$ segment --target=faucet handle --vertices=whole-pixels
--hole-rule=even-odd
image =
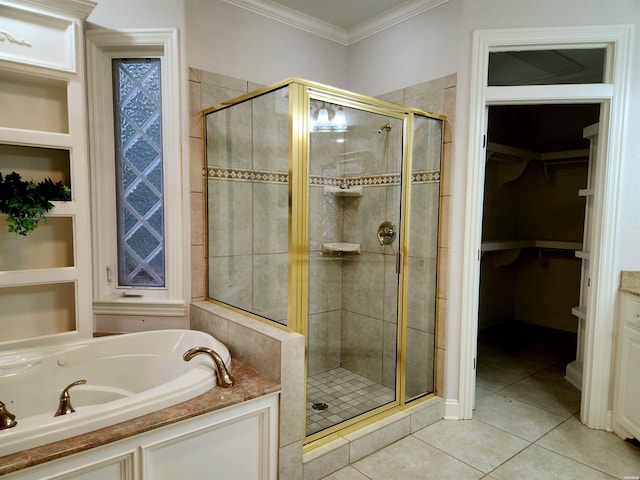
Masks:
[[[71,401],[69,393],[70,388],[74,387],[78,385],[86,384],[86,380],[78,380],[67,386],[63,391],[60,396],[59,401],[59,406],[54,416],[55,417],[75,412],[75,410],[71,404]]]
[[[0,430],[7,429],[13,427],[18,423],[15,419],[15,415],[11,414],[7,409],[4,403],[0,401]]]

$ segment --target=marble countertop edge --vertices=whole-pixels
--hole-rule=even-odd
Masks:
[[[233,360],[231,371],[237,383],[229,389],[214,388],[190,400],[120,423],[59,441],[0,457],[0,476],[124,439],[148,431],[214,411],[265,395],[280,391],[279,384],[263,376],[243,363]]]
[[[620,285],[619,289],[620,291],[638,295],[640,296],[640,271],[621,271],[620,280]]]

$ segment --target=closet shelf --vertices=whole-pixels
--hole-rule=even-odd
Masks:
[[[578,250],[574,253],[577,258],[584,259],[589,259],[590,257],[590,252]]]
[[[543,250],[551,250],[574,251],[578,250],[582,248],[582,242],[561,241],[549,240],[521,240],[517,239],[514,240],[483,241],[481,244],[481,254],[491,252],[493,256],[493,267],[496,268],[502,266],[508,265],[516,261],[519,256],[522,249],[533,248],[537,248],[539,258],[542,264],[546,267],[547,259],[542,255]]]
[[[506,240],[482,241],[481,246],[481,251],[484,252],[500,251],[517,249],[532,248],[538,248],[558,250],[580,250],[583,245],[581,242],[546,240]]]
[[[586,307],[582,306],[575,306],[577,307],[573,307],[571,311],[572,315],[573,315],[581,319],[586,319]]]
[[[544,173],[547,182],[551,183],[553,181],[549,167],[567,165],[571,165],[579,163],[588,163],[589,159],[589,149],[584,149],[550,152],[542,153],[510,146],[500,144],[493,142],[488,142],[486,150],[487,160],[492,161],[500,162],[498,170],[498,184],[501,186],[517,179],[521,176],[530,161],[541,161],[543,165]]]
[[[578,196],[585,197],[589,196],[593,196],[595,192],[595,190],[591,188],[584,188],[586,189],[582,189],[578,190]]]

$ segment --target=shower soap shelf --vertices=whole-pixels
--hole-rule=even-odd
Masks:
[[[322,247],[323,253],[332,253],[341,256],[348,253],[351,254],[357,254],[361,253],[361,245],[356,243],[340,242],[331,242],[329,243],[323,243]]]
[[[324,190],[325,194],[332,194],[339,197],[356,196],[362,196],[362,186],[357,186],[346,188],[342,188],[338,186],[325,186]]]

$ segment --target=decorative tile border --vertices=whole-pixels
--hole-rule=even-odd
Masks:
[[[288,184],[289,178],[288,173],[261,171],[248,170],[217,167],[205,167],[205,173],[208,179],[221,179],[242,181],[268,183],[273,183]]]
[[[287,184],[289,180],[288,173],[248,170],[217,167],[208,167],[203,170],[208,179],[218,179],[253,182]],[[401,174],[386,174],[384,175],[375,175],[363,177],[350,177],[347,179],[350,185],[355,186],[377,186],[400,185],[401,181]],[[412,173],[411,178],[411,183],[436,183],[440,182],[440,170],[431,170]],[[319,176],[311,176],[309,178],[310,186],[339,186],[344,180],[343,178]]]

